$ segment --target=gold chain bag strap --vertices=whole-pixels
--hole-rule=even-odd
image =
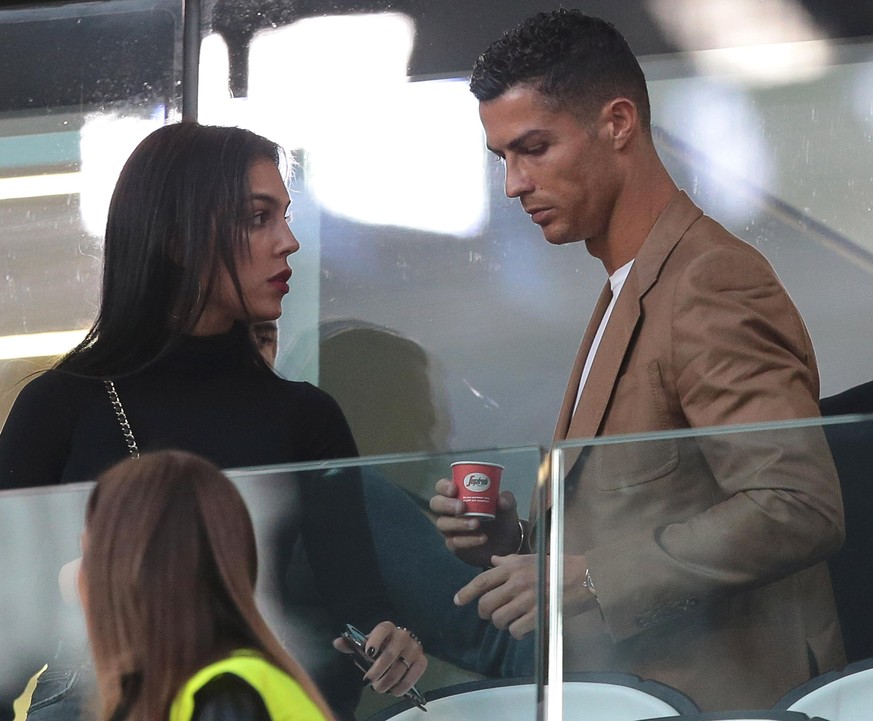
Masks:
[[[113,380],[104,380],[104,385],[115,413],[131,458],[140,458],[140,453],[134,435],[114,384]]]

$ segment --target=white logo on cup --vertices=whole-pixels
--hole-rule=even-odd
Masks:
[[[491,479],[486,474],[475,472],[466,475],[463,481],[465,488],[473,492],[484,492],[491,486]]]

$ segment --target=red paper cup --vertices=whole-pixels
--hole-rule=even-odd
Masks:
[[[496,464],[476,461],[462,461],[451,464],[453,481],[458,491],[458,498],[466,503],[467,511],[462,515],[491,519],[495,518],[501,477],[504,466]]]

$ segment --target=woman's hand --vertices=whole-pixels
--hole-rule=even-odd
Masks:
[[[375,660],[363,678],[378,692],[391,694],[400,697],[408,691],[424,673],[428,662],[421,645],[415,636],[407,630],[385,620],[375,626],[367,636],[366,647],[367,656]],[[346,639],[340,637],[333,641],[334,648],[345,653],[353,653],[352,647]]]

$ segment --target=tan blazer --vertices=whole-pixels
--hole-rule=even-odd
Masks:
[[[566,670],[621,670],[665,682],[690,695],[705,710],[767,707],[795,684],[845,663],[829,578],[823,559],[843,543],[843,513],[836,472],[820,429],[806,427],[777,431],[769,430],[589,446],[566,479],[566,552],[586,554],[600,608],[565,620]],[[658,219],[637,256],[608,323],[575,414],[571,416],[582,367],[610,296],[607,286],[589,323],[570,379],[555,434],[555,440],[818,417],[819,382],[812,346],[801,317],[763,255],[702,214],[684,193],[678,193]]]

